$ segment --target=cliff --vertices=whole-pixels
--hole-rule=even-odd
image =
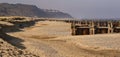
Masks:
[[[51,12],[45,11],[42,9],[41,9],[34,5],[20,4],[12,4],[4,3],[0,3],[0,16],[21,16],[34,17],[45,17],[49,18],[47,17],[52,18],[72,18],[72,16],[66,13],[60,12],[61,11],[57,12]]]

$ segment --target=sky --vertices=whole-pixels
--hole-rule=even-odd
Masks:
[[[77,18],[120,18],[120,0],[0,0],[0,3],[15,3],[13,4],[18,3],[28,4],[35,5],[40,8],[43,9],[54,9],[59,10],[63,12],[68,13],[74,17]]]

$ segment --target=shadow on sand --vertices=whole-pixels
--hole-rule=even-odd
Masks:
[[[26,49],[22,43],[23,42],[25,41],[21,39],[7,34],[8,33],[12,32],[10,33],[14,32],[18,32],[23,30],[19,30],[26,27],[34,26],[36,24],[34,23],[38,21],[31,21],[27,22],[23,22],[21,23],[15,22],[13,27],[8,27],[7,26],[5,27],[0,28],[0,38],[1,38],[5,41],[18,48],[22,49]],[[11,30],[10,28],[11,28],[13,29]]]
[[[25,41],[24,40],[11,36],[3,32],[1,33],[0,31],[0,38],[1,38],[5,41],[13,45],[13,46],[17,46],[16,47],[21,49],[25,49],[24,45],[21,43]]]
[[[41,20],[35,20],[33,21],[23,22],[21,23],[15,22],[13,27],[12,28],[14,29],[10,30],[12,29],[8,29],[8,27],[2,27],[0,30],[0,38],[1,38],[12,45],[18,47],[16,48],[25,49],[27,48],[21,43],[25,41],[21,39],[7,34],[8,33],[12,32],[10,33],[14,32],[18,32],[23,30],[19,30],[26,27],[30,27],[35,25],[36,21],[37,22]],[[17,28],[13,28],[16,27],[17,26]]]

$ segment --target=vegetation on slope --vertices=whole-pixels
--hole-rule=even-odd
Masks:
[[[72,18],[69,14],[61,12],[51,12],[45,11],[42,9],[41,9],[34,5],[20,4],[12,4],[4,3],[0,3],[0,16],[22,16],[35,17],[35,16],[38,17],[44,17],[57,18]]]

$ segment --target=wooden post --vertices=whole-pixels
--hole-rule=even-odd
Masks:
[[[79,21],[79,25],[81,26],[81,21]]]
[[[97,27],[100,27],[100,23],[98,21],[97,23]]]
[[[76,33],[75,22],[73,21],[71,25],[72,33],[72,35],[76,35]]]
[[[89,33],[90,35],[94,35],[95,33],[94,23],[95,22],[91,21],[89,26],[90,28],[89,29]]]
[[[112,22],[108,21],[107,24],[108,22],[108,33],[113,33],[113,26]]]
[[[120,28],[120,21],[117,22],[119,22],[118,25]]]

